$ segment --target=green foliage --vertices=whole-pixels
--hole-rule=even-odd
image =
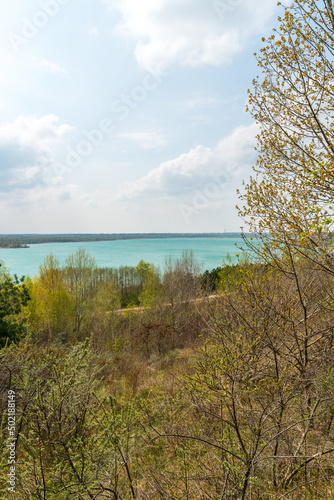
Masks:
[[[161,279],[159,271],[154,266],[150,265],[145,274],[142,291],[139,297],[141,303],[144,307],[148,307],[161,304],[162,300],[163,292],[161,284]]]
[[[147,275],[152,267],[151,263],[145,262],[142,258],[137,265],[136,268],[136,273],[139,278],[141,286],[142,285],[143,285],[146,279]]]
[[[207,270],[202,274],[201,279],[201,286],[204,291],[212,292],[216,291],[219,287],[220,280],[220,276],[223,268],[222,267],[218,267],[216,268],[211,270]]]
[[[2,267],[0,270],[0,347],[3,347],[7,343],[17,342],[26,332],[25,319],[22,314],[23,307],[26,306],[30,298],[26,284],[25,285],[23,277],[20,281],[17,276],[11,277]]]
[[[240,214],[253,233],[270,233],[272,246],[284,248],[287,241],[302,253],[308,252],[313,259],[332,251],[332,241],[328,236],[332,232],[334,210],[333,201],[333,150],[331,137],[334,131],[334,118],[332,93],[334,68],[333,59],[334,42],[333,37],[334,21],[332,0],[295,0],[285,7],[279,20],[279,29],[274,29],[268,39],[262,38],[263,46],[256,56],[260,70],[259,75],[253,82],[253,86],[249,93],[249,110],[259,126],[257,149],[259,153],[254,175],[247,182],[240,198],[245,204],[240,210]]]

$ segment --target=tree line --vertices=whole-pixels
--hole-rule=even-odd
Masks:
[[[231,237],[235,237],[237,233],[131,233],[133,234],[125,233],[116,233],[114,234],[45,234],[7,235],[0,235],[0,248],[27,248],[30,244],[75,242],[88,242],[125,240],[150,239],[183,238],[208,238]]]

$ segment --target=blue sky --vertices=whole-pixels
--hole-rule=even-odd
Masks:
[[[260,50],[262,37],[267,35],[275,25],[279,9],[273,0],[49,0],[1,0],[0,54],[2,65],[0,80],[0,202],[1,218],[0,233],[129,232],[209,232],[238,231],[243,224],[234,208],[238,201],[235,191],[249,175],[256,161],[255,140],[257,129],[251,117],[245,111],[248,88],[259,71],[253,53]]]

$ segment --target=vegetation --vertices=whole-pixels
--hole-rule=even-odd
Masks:
[[[316,260],[330,252],[333,240],[328,238],[333,221],[333,135],[334,131],[333,110],[334,70],[333,60],[334,46],[334,17],[332,0],[295,0],[290,7],[286,8],[280,22],[280,27],[266,40],[257,58],[262,76],[253,81],[253,88],[249,93],[249,109],[259,126],[258,145],[259,157],[254,177],[246,184],[245,192],[241,198],[246,204],[239,212],[254,232],[259,234],[270,233],[271,247],[274,240],[277,247],[285,247],[287,240],[296,250],[299,245],[303,253],[310,251]]]
[[[243,276],[243,271],[246,264],[226,264],[211,270],[206,270],[201,277],[201,285],[203,290],[209,292],[217,292],[223,290],[227,287],[232,287],[236,285]],[[247,264],[251,267],[253,265]]]
[[[27,283],[32,299],[25,307],[30,333],[26,338],[1,350],[1,411],[5,415],[7,389],[19,391],[20,396],[17,408],[17,490],[20,498],[162,498],[231,498],[236,499],[255,498],[332,498],[334,467],[333,430],[334,410],[334,373],[332,305],[333,279],[321,266],[310,269],[307,259],[298,261],[294,275],[284,275],[274,266],[245,263],[225,272],[220,279],[221,292],[213,301],[202,288],[192,256],[186,253],[180,261],[167,260],[164,275],[142,260],[136,268],[137,287],[142,283],[140,298],[144,307],[119,309],[121,288],[110,278],[116,274],[97,269],[87,253],[80,251],[68,258],[64,268],[60,268],[56,258],[51,256],[43,263],[36,281]],[[3,418],[1,430],[3,443],[7,436],[7,424]],[[8,451],[4,446],[1,456],[3,467],[7,463]],[[7,486],[5,477],[0,484],[4,499]]]
[[[21,313],[24,306],[26,306],[30,298],[26,284],[25,285],[23,277],[20,281],[16,275],[13,279],[4,268],[0,266],[0,348],[4,346],[6,343],[17,342],[24,334],[26,330],[24,317]]]
[[[19,341],[14,335],[0,351],[0,395],[2,443],[8,439],[7,390],[14,390],[18,395],[16,419],[16,493],[21,499],[138,499],[328,500],[334,498],[334,293],[331,220],[332,164],[332,69],[334,13],[331,1],[295,0],[281,20],[281,36],[269,39],[259,60],[264,72],[264,82],[255,82],[251,100],[252,110],[260,124],[258,178],[251,179],[242,198],[248,203],[241,213],[260,234],[262,245],[245,239],[257,259],[246,258],[236,266],[228,265],[202,274],[189,252],[178,260],[167,259],[163,273],[143,260],[134,268],[98,269],[93,259],[82,249],[68,258],[62,268],[55,256],[48,256],[36,278],[22,283],[5,277],[1,291],[3,304],[16,304],[7,320],[16,325],[25,319],[28,335]],[[8,448],[0,448],[1,470],[8,471]],[[8,487],[6,474],[0,477],[0,495],[6,499]]]

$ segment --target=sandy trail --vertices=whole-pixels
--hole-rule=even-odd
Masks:
[[[118,309],[117,310],[108,312],[109,314],[113,312],[117,314],[125,314],[129,312],[135,312],[139,313],[143,312],[149,308],[150,307],[137,306],[137,307]],[[211,300],[218,299],[222,296],[218,294],[213,294],[209,296],[193,299],[185,300],[180,303],[199,303],[205,301]],[[166,303],[162,305],[164,306],[162,307],[170,307],[172,303]]]

